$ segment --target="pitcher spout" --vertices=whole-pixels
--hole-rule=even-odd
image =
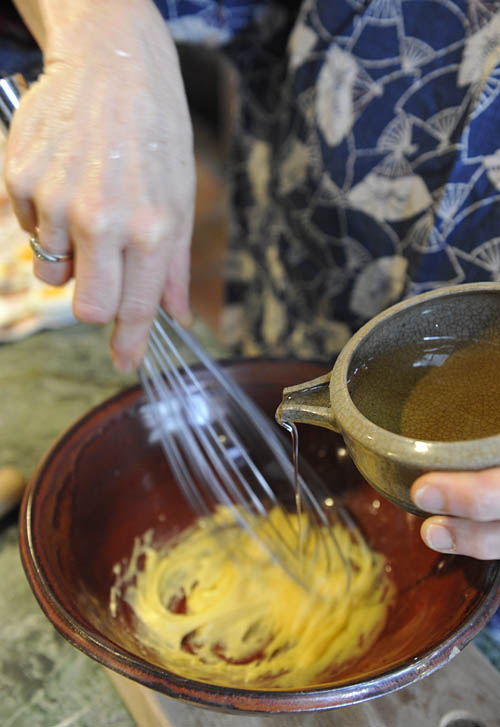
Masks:
[[[331,405],[329,388],[331,372],[304,383],[284,388],[282,401],[276,411],[275,417],[277,422],[281,424],[289,422],[310,424],[318,426],[339,432]]]

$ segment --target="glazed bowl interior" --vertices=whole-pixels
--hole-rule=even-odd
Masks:
[[[331,432],[314,427],[300,428],[300,452],[319,472],[335,497],[341,498],[362,529],[370,545],[385,555],[397,587],[397,602],[384,629],[374,646],[356,663],[338,672],[330,681],[295,690],[233,688],[189,680],[168,670],[137,640],[132,615],[122,608],[120,618],[112,618],[109,607],[114,565],[130,557],[134,539],[153,527],[158,546],[193,522],[194,516],[172,477],[159,444],[150,444],[139,411],[145,400],[140,388],[131,389],[103,403],[74,425],[55,445],[36,471],[24,500],[21,516],[21,553],[26,573],[39,603],[56,628],[77,647],[112,669],[172,697],[228,711],[301,711],[346,705],[400,688],[446,663],[482,628],[500,601],[500,570],[498,562],[482,562],[458,556],[442,556],[427,549],[419,539],[420,520],[381,499],[362,479],[348,458],[342,439]],[[227,364],[231,374],[272,418],[284,385],[322,374],[325,367],[298,362],[254,360]]]

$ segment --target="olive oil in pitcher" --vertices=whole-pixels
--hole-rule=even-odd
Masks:
[[[395,433],[421,440],[442,441],[461,441],[481,438],[500,434],[500,327],[477,340],[461,341],[448,338],[432,338],[388,350],[363,363],[350,373],[348,384],[351,398],[361,413],[376,424]]]

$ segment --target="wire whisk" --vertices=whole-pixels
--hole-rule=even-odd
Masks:
[[[322,482],[312,469],[302,470],[297,479],[290,455],[276,426],[221,367],[215,363],[195,338],[161,309],[153,324],[148,349],[139,373],[148,401],[143,410],[143,417],[152,438],[160,441],[172,472],[195,514],[200,517],[209,516],[220,503],[230,509],[236,524],[246,530],[298,581],[305,579],[301,564],[301,543],[307,542],[308,551],[315,558],[323,557],[328,571],[331,548],[326,539],[336,538],[331,528],[332,518],[340,518],[356,538],[362,538],[346,511],[338,506],[329,509],[324,505],[331,501]],[[296,497],[295,485],[299,487],[302,514],[298,521],[291,516]],[[348,587],[350,565],[336,542],[334,542],[347,574],[346,583]],[[281,509],[278,525],[268,515],[273,508]],[[188,365],[181,348],[197,361],[195,366]]]

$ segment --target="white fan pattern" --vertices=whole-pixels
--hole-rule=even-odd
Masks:
[[[500,280],[500,0],[309,0],[290,2],[242,2],[238,0],[190,0],[158,3],[175,34],[221,45],[240,71],[241,84],[230,168],[233,205],[232,231],[227,270],[227,318],[229,339],[241,353],[331,358],[355,329],[379,310],[401,298],[444,285],[477,280]]]

